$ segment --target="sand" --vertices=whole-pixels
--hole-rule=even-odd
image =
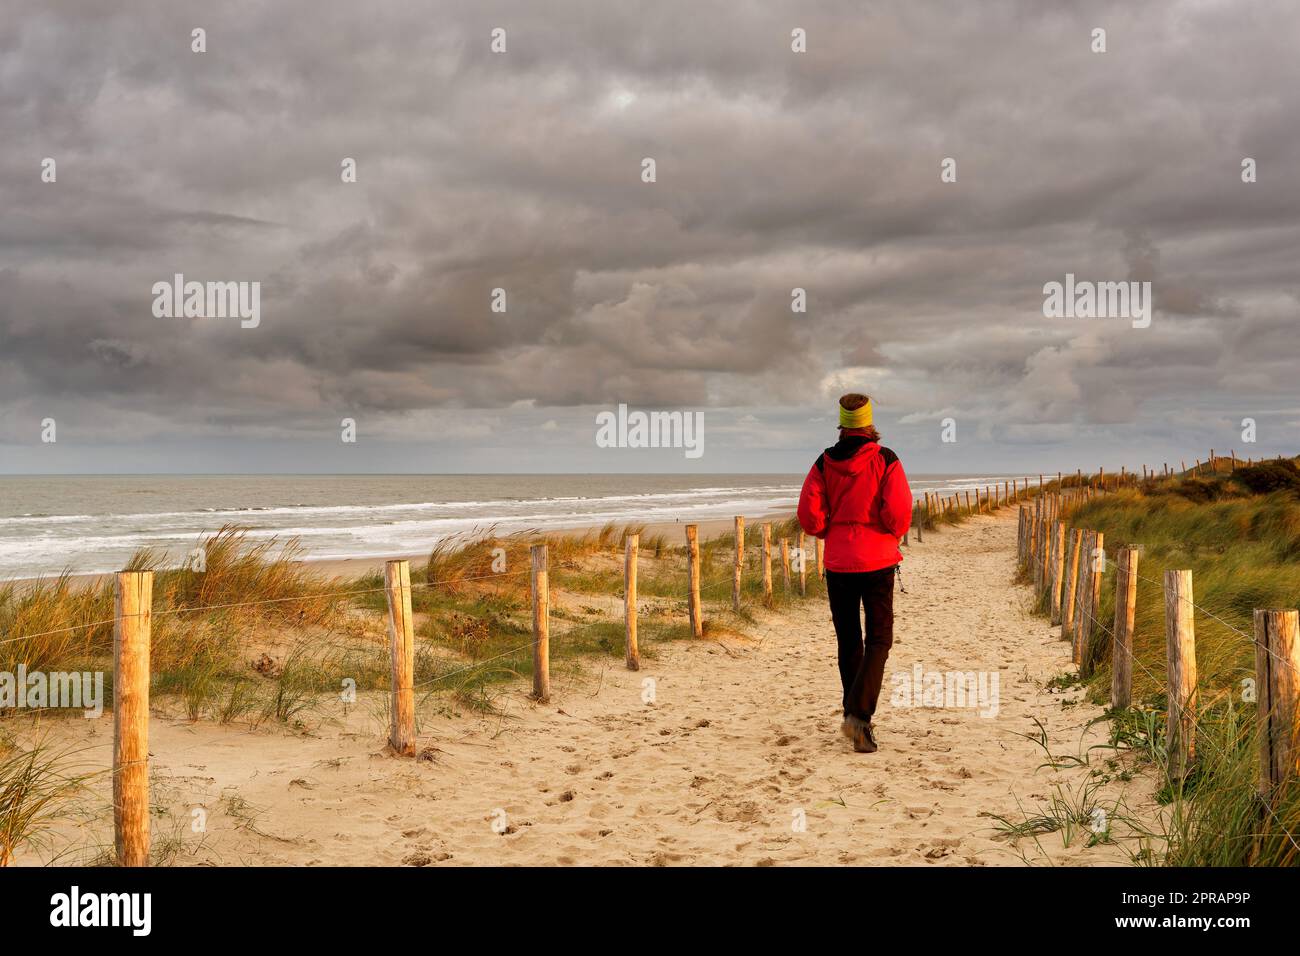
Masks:
[[[383,751],[386,699],[374,694],[306,734],[278,727],[258,731],[154,717],[151,744],[155,844],[167,846],[173,864],[364,865],[768,865],[799,864],[1018,865],[1024,863],[1112,864],[1128,862],[1128,852],[1117,846],[1085,847],[1087,832],[1067,848],[1060,832],[1014,844],[998,834],[991,814],[1021,819],[1060,788],[1074,791],[1087,781],[1088,769],[1043,770],[1044,750],[1026,738],[1041,720],[1055,753],[1079,753],[1102,735],[1083,727],[1100,709],[1043,686],[1070,668],[1068,650],[1043,620],[1027,614],[1028,589],[1012,585],[1016,521],[1002,515],[931,535],[906,551],[902,593],[896,595],[896,639],[877,721],[880,753],[857,755],[838,731],[840,694],[829,615],[821,601],[762,618],[751,637],[663,644],[638,674],[594,661],[579,678],[556,680],[550,704],[533,704],[522,681],[501,695],[502,714],[456,713],[436,697],[421,708],[421,760],[394,758]],[[915,663],[927,670],[997,671],[1001,703],[996,717],[981,717],[976,709],[900,707],[890,703],[893,674],[910,673]],[[19,863],[36,863],[70,844],[82,847],[64,860],[87,859],[86,844],[112,845],[106,775],[94,784],[81,818],[62,825],[45,853],[20,855]],[[84,763],[108,766],[112,720],[61,719],[45,725],[57,741],[85,743]],[[191,832],[195,809],[206,813],[206,833]]]

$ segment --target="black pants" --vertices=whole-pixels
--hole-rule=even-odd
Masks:
[[[843,712],[870,722],[876,709],[883,679],[884,669],[893,640],[893,594],[896,566],[869,572],[824,572],[831,613],[838,641],[838,662],[843,690]],[[860,615],[865,609],[865,633]]]

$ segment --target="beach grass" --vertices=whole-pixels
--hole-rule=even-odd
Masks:
[[[7,736],[0,736],[0,868],[8,867],[16,850],[25,846],[40,846],[45,832],[82,788],[89,775],[69,773],[68,767],[74,754],[70,750],[53,748],[41,740],[26,748],[21,747]]]
[[[203,538],[184,566],[168,567],[159,551],[137,551],[127,568],[154,572],[151,694],[190,721],[306,726],[320,703],[345,691],[384,691],[391,683],[383,573],[375,571],[350,579],[323,577],[306,564],[298,540],[252,539],[246,529],[228,525]],[[424,697],[443,695],[461,707],[490,708],[495,687],[531,675],[530,546],[548,543],[552,601],[551,663],[557,671],[590,658],[623,658],[623,549],[629,534],[640,534],[639,649],[649,659],[662,642],[687,638],[686,548],[640,524],[609,524],[584,532],[545,535],[535,530],[502,535],[490,527],[441,541],[411,572],[417,642],[416,683]],[[97,671],[103,674],[105,698],[112,700],[113,581],[108,578],[87,582],[65,576],[0,586],[0,633],[17,638],[0,645],[0,669]],[[706,615],[706,637],[739,633],[754,617],[730,611],[734,536],[727,534],[700,541],[702,602]],[[750,534],[744,600],[763,605],[756,531]],[[779,547],[774,543],[774,591],[769,608],[797,601],[797,573],[788,592],[781,585]],[[774,522],[773,540],[796,535],[798,524],[791,518]],[[819,593],[822,584],[811,568],[807,576],[808,595]]]
[[[1159,796],[1166,808],[1154,840],[1165,847],[1162,861],[1170,865],[1300,865],[1300,789],[1293,779],[1267,802],[1260,796],[1255,706],[1254,609],[1300,607],[1300,469],[1293,458],[1242,466],[1228,459],[1218,459],[1195,471],[1118,483],[1114,490],[1082,503],[1069,517],[1070,525],[1103,532],[1108,556],[1127,546],[1139,549],[1136,615],[1133,639],[1133,710],[1110,713],[1113,743],[1155,774]],[[1171,776],[1164,754],[1166,651],[1163,571],[1191,569],[1199,698],[1195,765],[1188,776]],[[1090,700],[1107,706],[1110,686],[1109,640],[1093,640],[1080,672]],[[1116,562],[1106,562],[1098,620],[1108,628],[1114,616]]]

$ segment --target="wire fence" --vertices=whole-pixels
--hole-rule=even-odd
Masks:
[[[340,600],[378,594],[389,594],[392,589],[386,586],[369,588],[348,587],[343,589],[311,592],[291,596],[205,605],[188,605],[163,609],[119,614],[112,618],[96,620],[5,638],[0,644],[12,644],[44,637],[118,624],[124,621],[148,617],[152,619],[174,615],[209,613],[215,611],[321,600]],[[535,637],[485,658],[472,660],[456,668],[410,685],[412,689],[426,688],[535,648],[537,641]],[[411,591],[431,590],[450,585],[459,586],[467,583],[502,580],[532,574],[531,567],[513,571],[496,571],[485,574],[456,576],[407,584]],[[619,623],[617,619],[610,618],[575,627],[553,636],[549,640],[565,641],[585,632]],[[317,633],[311,641],[314,650],[356,651],[357,645],[331,640]],[[698,592],[701,598],[712,598],[724,588],[733,588],[734,582],[729,579],[701,587]],[[799,561],[805,560],[805,556],[798,553],[794,567],[796,576]],[[755,546],[753,556],[761,558],[761,550]],[[749,564],[751,555],[747,552],[745,565]],[[794,591],[795,585],[792,580],[788,587]]]
[[[1193,600],[1188,602],[1192,608],[1232,632],[1247,639],[1251,646],[1267,653],[1278,662],[1294,670],[1296,666],[1294,662],[1283,657],[1259,641],[1253,632],[1246,631],[1224,619],[1222,610],[1218,613]],[[1047,565],[1046,559],[1039,553],[1029,553],[1024,556],[1036,571],[1043,574],[1049,588],[1054,586],[1051,582],[1055,569]],[[1128,573],[1141,580],[1163,591],[1165,587],[1164,582],[1149,577],[1131,568]],[[1095,615],[1090,619],[1094,625],[1101,627],[1109,633],[1113,634]],[[1080,578],[1085,570],[1085,565],[1080,561]],[[1056,584],[1065,584],[1064,575]],[[1096,561],[1098,556],[1090,556],[1090,561]],[[1104,562],[1108,565],[1113,562]]]
[[[536,567],[485,574],[463,575],[414,583],[361,588],[351,587],[291,596],[205,605],[189,605],[117,615],[112,619],[92,621],[0,640],[0,644],[7,644],[107,625],[121,626],[126,622],[144,619],[317,600],[341,600],[379,594],[388,595],[390,636],[395,634],[393,599],[404,589],[411,592],[484,581],[498,581],[533,574],[534,602],[537,590]],[[455,678],[531,651],[536,655],[541,641],[535,625],[533,634],[529,639],[500,650],[494,648],[491,656],[469,660],[451,669],[419,681],[393,680],[389,689],[396,699],[400,691],[431,690]],[[710,613],[714,616],[731,610],[723,595],[736,587],[735,577],[728,577],[697,588],[692,596],[684,585],[680,594],[666,599],[673,602],[686,601],[687,608],[670,608],[668,615],[689,615],[692,599],[703,609],[706,596],[710,602]],[[811,549],[794,551],[795,562],[781,576],[785,582],[783,592],[794,596],[800,594],[802,582],[811,577],[815,586],[820,576],[809,572]],[[581,635],[602,628],[607,629],[622,622],[616,616],[578,624],[552,636],[546,631],[545,641],[548,647],[552,641],[558,646],[574,645]],[[742,554],[744,571],[754,566],[753,558],[768,562],[763,581],[770,582],[771,594],[776,593],[778,575],[773,573],[772,565],[782,562],[770,537],[765,548],[745,548]],[[1115,640],[1114,631],[1098,618],[1096,605],[1089,609],[1088,628],[1095,627],[1107,635],[1115,646],[1124,650],[1134,665],[1157,684],[1160,678],[1124,644]],[[1059,586],[1063,574],[1056,577],[1046,563],[1046,555],[1029,550],[1020,555],[1031,569],[1054,587]],[[755,628],[753,618],[747,618],[743,637],[763,643],[771,634],[789,626],[783,621]],[[1194,609],[1239,635],[1249,637],[1253,647],[1261,646],[1254,636],[1226,621],[1222,616],[1196,603],[1191,603]],[[347,650],[356,649],[352,643],[328,641],[318,634],[314,639],[315,646]],[[703,574],[715,564],[716,549],[706,552],[710,560],[701,562],[697,552],[695,557],[697,573]],[[689,569],[690,551],[683,556],[674,547],[670,553],[672,574],[685,574],[686,570],[677,566],[677,558],[686,557]],[[134,763],[144,762],[139,760],[118,762],[112,771],[116,776]],[[1191,713],[1194,733],[1202,729],[1200,714]],[[753,577],[749,589],[741,592],[752,606]],[[1265,648],[1275,658],[1291,667],[1292,662]],[[1134,572],[1136,577],[1158,587],[1160,583]],[[563,588],[551,579],[547,591]],[[1299,851],[1300,846],[1288,831],[1287,837]],[[122,812],[125,805],[115,802],[115,812]],[[986,498],[985,505],[992,509],[999,506]],[[1021,500],[1018,494],[1015,499],[1006,501],[1004,507]],[[914,512],[914,521],[922,510],[918,507]],[[650,595],[652,601],[664,595]],[[767,603],[767,593],[759,603]],[[976,509],[967,509],[968,514],[974,514]],[[624,594],[625,614],[628,603]]]
[[[1037,536],[1038,522],[1049,523],[1047,535],[1065,512],[1058,501],[1055,511],[1049,509],[1035,517],[1022,508],[1022,522],[1030,524],[1030,531],[1021,539],[1018,561],[1030,574],[1031,583],[1039,600],[1048,598],[1049,607],[1055,608],[1057,600],[1064,601],[1069,591],[1062,543],[1070,537],[1053,535],[1046,555],[1043,546],[1046,535]],[[1158,687],[1170,676],[1157,674],[1132,650],[1131,639],[1125,642],[1097,615],[1098,605],[1081,595],[1087,580],[1097,572],[1098,562],[1105,562],[1103,552],[1079,562],[1075,592],[1080,595],[1074,615],[1084,614],[1084,618],[1076,623],[1074,637],[1082,643],[1079,653],[1085,660],[1090,653],[1094,628],[1108,637],[1113,656],[1122,653],[1131,666],[1135,666]],[[1217,758],[1225,762],[1231,757],[1227,748],[1219,744],[1207,725],[1194,687],[1192,700],[1178,702],[1177,720],[1190,723],[1190,743],[1209,747]],[[1243,630],[1197,602],[1180,595],[1180,599],[1192,609],[1193,616],[1198,612],[1235,634],[1248,639],[1251,647],[1296,672],[1295,662],[1277,654],[1254,634]],[[1300,850],[1294,831],[1277,814],[1268,796],[1270,780],[1261,785],[1261,806],[1279,829],[1275,833],[1252,834],[1256,836],[1283,836],[1294,849]],[[1166,584],[1139,573],[1129,564],[1124,570],[1135,578],[1167,592]],[[1174,720],[1175,689],[1169,686],[1171,728]],[[1065,617],[1062,612],[1061,640],[1067,639]],[[1267,739],[1261,739],[1257,745],[1266,750],[1271,744]],[[1181,786],[1182,773],[1174,773],[1175,781]],[[1116,604],[1118,613],[1120,599],[1117,580]]]
[[[1128,660],[1156,683],[1161,683],[1164,678],[1153,671],[1122,641],[1115,639],[1115,632],[1099,618],[1093,617],[1089,619],[1089,626],[1099,628],[1109,637],[1113,649],[1123,650]],[[1225,748],[1219,747],[1213,735],[1206,732],[1206,728],[1195,708],[1187,712],[1197,739],[1202,744],[1209,744],[1220,759],[1225,760],[1230,757]],[[1280,829],[1276,832],[1267,832],[1256,836],[1286,836],[1287,841],[1300,852],[1300,843],[1296,842],[1295,835],[1273,808],[1267,799],[1260,802]],[[1037,562],[1038,555],[1026,555],[1031,562]],[[1198,605],[1192,604],[1198,610],[1204,610]],[[1290,667],[1291,661],[1282,661]],[[1252,635],[1252,643],[1256,642]]]
[[[535,568],[456,576],[415,583],[387,580],[384,587],[346,587],[271,598],[133,611],[124,608],[111,619],[98,619],[6,638],[1,643],[9,644],[110,625],[120,634],[143,631],[147,641],[152,619],[317,600],[347,600],[384,593],[388,599],[389,644],[395,655],[403,628],[414,642],[410,622],[396,619],[394,607],[405,600],[409,608],[409,592],[434,590],[445,586],[492,582],[532,575],[533,600],[537,601],[538,581]],[[142,746],[137,757],[124,757],[117,744],[122,728],[115,728],[113,766],[101,772],[111,775],[114,781],[112,807],[114,816],[117,862],[132,865],[147,865],[149,852],[147,778],[138,775],[138,768],[148,763],[147,751]],[[431,693],[462,676],[532,651],[536,667],[539,638],[536,626],[529,639],[463,663],[422,680],[406,683],[394,677],[387,691],[393,695],[394,709],[390,715],[390,728],[396,734],[396,702],[402,694],[419,690]],[[619,618],[604,616],[599,620],[576,624],[554,635],[546,634],[546,645],[580,650],[579,641],[587,634],[622,624]],[[731,611],[724,592],[736,586],[733,576],[726,579],[698,586],[693,597],[703,611],[707,603],[710,616]],[[689,613],[691,597],[685,585],[678,594],[666,599],[661,595],[650,595],[647,603],[662,610],[665,623],[672,627],[674,620]],[[312,652],[357,651],[357,644],[330,629],[310,635]],[[787,592],[797,594],[801,589],[801,562],[812,559],[799,550],[784,553],[794,559],[785,575]],[[764,553],[757,548],[742,551],[743,565],[750,569],[765,557],[768,562],[767,580],[773,581],[771,564],[781,560],[772,546]],[[682,565],[683,554],[672,548],[660,572],[689,579]],[[745,628],[745,638],[763,641],[774,628]],[[707,570],[715,564],[716,551],[706,550],[706,562],[695,553],[697,569]],[[166,757],[170,760],[212,742],[208,740],[182,749],[169,748]],[[565,590],[564,582],[549,577],[547,591]],[[115,645],[115,672],[120,667],[124,648]],[[146,797],[129,796],[132,787],[145,787]],[[148,710],[143,713],[143,731],[138,728],[141,741],[147,732]],[[138,784],[118,786],[131,775],[137,776]],[[146,695],[150,676],[146,665],[144,676]],[[565,593],[582,596],[582,589]],[[118,797],[124,786],[128,797]],[[549,667],[549,657],[542,664]],[[690,560],[690,548],[685,556]]]

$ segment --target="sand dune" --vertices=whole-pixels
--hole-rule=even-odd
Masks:
[[[500,699],[503,715],[447,714],[444,704],[430,701],[421,709],[422,760],[396,759],[383,751],[385,701],[376,695],[308,735],[294,736],[279,728],[254,731],[154,718],[151,738],[153,803],[167,811],[154,819],[154,845],[167,840],[177,864],[363,865],[600,864],[848,864],[1001,865],[1022,863],[1021,854],[996,832],[990,814],[1021,817],[1059,784],[1077,788],[1088,772],[1040,770],[1045,751],[1020,735],[1045,725],[1054,752],[1078,752],[1083,725],[1100,710],[1044,688],[1045,681],[1069,669],[1068,647],[1027,611],[1028,589],[1012,586],[1015,520],[982,517],[909,548],[897,605],[897,636],[878,722],[881,752],[858,756],[840,734],[834,640],[824,605],[764,617],[751,638],[664,644],[638,674],[614,662],[555,685],[551,704],[534,705],[522,681]],[[981,717],[976,709],[903,708],[889,705],[891,676],[916,664],[927,670],[997,671],[1001,685],[998,716]],[[1114,846],[1064,848],[1059,833],[1020,845],[1032,860],[1087,864],[1127,862],[1126,852]],[[105,777],[97,788],[103,810],[60,829],[56,845],[112,842]],[[66,720],[47,725],[59,739],[94,733],[84,760],[107,767],[112,723]],[[206,812],[206,834],[191,832],[193,809]]]

